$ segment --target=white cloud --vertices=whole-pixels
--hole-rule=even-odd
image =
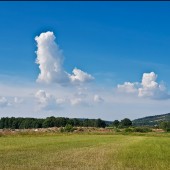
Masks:
[[[94,102],[99,103],[105,102],[104,101],[104,99],[100,96],[96,94],[95,96],[94,94]]]
[[[170,100],[150,100],[150,97],[146,98],[142,97],[138,97],[138,93],[132,93],[132,95],[126,95],[118,93],[110,87],[102,87],[97,84],[95,86],[91,85],[85,86],[71,86],[65,87],[55,84],[49,86],[45,86],[42,84],[34,84],[30,85],[26,84],[25,86],[15,84],[16,81],[9,85],[0,85],[1,92],[1,96],[4,96],[12,105],[0,109],[0,116],[3,117],[7,116],[22,117],[45,117],[53,115],[57,117],[78,117],[97,118],[99,117],[108,120],[123,119],[126,115],[131,119],[137,118],[145,116],[159,114],[168,113],[170,109]],[[48,98],[47,96],[53,96],[52,98],[54,106],[53,107],[45,103],[41,103],[37,97],[35,101],[35,95],[38,90],[35,89],[41,89],[45,91],[44,97],[42,94],[42,98]],[[94,99],[94,94],[101,96],[104,100],[103,104],[97,103],[95,105]],[[19,104],[15,108],[14,97],[16,96],[24,100],[23,104]],[[158,82],[162,90],[165,88]],[[40,101],[50,101],[49,99]],[[139,83],[140,85],[139,89],[143,86]],[[70,103],[72,99],[72,104]],[[14,103],[14,107],[12,106]]]
[[[81,98],[74,98],[70,100],[72,105],[78,105],[83,103],[83,99]]]
[[[73,75],[70,74],[65,71],[63,67],[64,57],[62,52],[59,48],[59,47],[55,41],[56,37],[55,37],[53,32],[47,31],[49,32],[43,33],[41,33],[40,36],[36,36],[35,39],[35,40],[37,43],[37,48],[38,48],[36,52],[37,56],[36,63],[39,64],[40,73],[37,80],[38,82],[53,83],[58,83],[62,85],[65,85],[69,83],[80,83],[89,82],[89,81],[94,79],[91,75],[86,73],[79,69],[75,68],[73,71]]]
[[[158,83],[156,82],[155,82],[157,78],[157,75],[153,72],[149,73],[144,73],[142,79],[142,83],[140,83],[144,86],[143,87],[149,88],[153,88],[157,87]]]
[[[157,75],[153,72],[149,72],[151,73],[144,73],[142,79],[141,83],[136,82],[136,83],[125,82],[123,85],[118,85],[117,87],[118,91],[129,93],[137,93],[139,97],[148,97],[154,99],[166,99],[170,98],[170,95],[169,95],[165,86],[163,83],[160,83],[156,82],[157,78]]]
[[[78,89],[78,92],[74,93],[74,95],[69,97],[70,103],[72,105],[76,105],[89,106],[89,99],[88,96],[89,98],[88,94],[87,90],[86,93],[85,93],[81,91],[83,89]]]
[[[139,91],[138,96],[141,97],[150,97],[154,99],[166,99],[170,97],[170,95],[168,93],[164,84],[159,84],[156,82],[157,76],[154,72],[150,72],[152,73],[144,73],[142,79],[142,84],[141,82],[142,87],[138,89]]]
[[[135,87],[139,84],[138,83],[134,83],[126,82],[122,85],[119,84],[117,85],[118,91],[123,92],[129,93],[133,93],[137,92],[137,87]]]
[[[49,83],[54,82],[61,83],[61,84],[65,83],[69,80],[68,77],[67,73],[64,70],[62,65],[63,65],[64,58],[62,52],[59,48],[57,44],[56,42],[55,44],[55,37],[53,33],[48,31],[49,32],[43,33],[41,33],[39,37],[37,35],[35,38],[37,45],[38,48],[36,52],[37,56],[36,63],[39,64],[40,73],[37,80],[39,82],[44,82]]]
[[[8,98],[2,97],[0,97],[0,107],[3,107],[1,108],[9,106],[10,104],[7,99]]]
[[[23,102],[23,99],[16,97],[14,97],[14,103],[15,103],[19,104]]]
[[[82,71],[82,70],[75,68],[73,70],[73,75],[70,75],[70,78],[73,83],[76,82],[74,83],[79,82],[83,82],[81,83],[85,82],[88,82],[94,79],[94,77],[89,74],[87,74],[87,73]]]
[[[50,110],[52,110],[56,108],[57,106],[57,102],[54,96],[48,93],[47,93],[43,90],[38,90],[35,95],[35,96],[38,101],[38,103],[41,109]]]
[[[61,98],[57,98],[56,101],[57,104],[63,104],[67,102],[67,99]]]

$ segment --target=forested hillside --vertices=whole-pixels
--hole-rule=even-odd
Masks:
[[[136,126],[156,126],[160,124],[160,122],[170,121],[170,113],[165,114],[152,116],[150,116],[146,117],[133,120],[133,125]]]

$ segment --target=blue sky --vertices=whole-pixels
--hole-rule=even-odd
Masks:
[[[52,31],[56,38],[55,41],[59,48],[63,50],[63,54],[65,59],[63,65],[64,70],[70,74],[75,67],[93,76],[94,80],[91,84],[82,84],[83,88],[87,86],[92,89],[100,89],[98,92],[98,98],[105,98],[109,99],[109,96],[101,97],[106,93],[111,93],[116,89],[118,84],[122,85],[126,82],[136,82],[141,83],[143,74],[153,72],[157,77],[156,81],[153,74],[153,81],[158,83],[156,86],[163,82],[166,86],[166,94],[169,95],[170,81],[169,77],[170,71],[168,65],[170,61],[170,24],[169,20],[170,16],[170,2],[0,2],[0,20],[1,24],[0,31],[1,35],[0,42],[0,69],[1,85],[8,85],[11,89],[13,85],[32,89],[31,94],[35,90],[46,88],[47,91],[57,84],[54,89],[58,88],[65,91],[66,87],[59,88],[57,82],[44,85],[43,83],[37,84],[36,80],[41,71],[35,63],[37,56],[35,52],[37,48],[35,37],[48,31]],[[146,98],[151,102],[158,102],[152,98],[160,98],[159,102],[163,104],[155,110],[152,108],[143,110],[140,115],[135,114],[131,115],[133,108],[129,109],[130,105],[127,107],[127,117],[134,118],[149,114],[162,114],[170,109],[163,105],[169,101],[169,97],[165,95],[160,97],[158,90],[152,94],[148,93],[146,96],[150,95],[150,98]],[[88,112],[92,111],[95,115],[77,114],[83,109],[79,106],[70,106],[73,110],[74,114],[70,115],[63,115],[70,117],[100,117],[99,111],[94,108],[90,110],[90,105],[88,108]],[[119,109],[115,109],[115,113],[111,115],[113,109],[106,101],[106,105],[103,104],[103,111],[107,106],[109,115],[102,113],[101,117],[105,119],[116,118],[120,118],[126,115],[119,113]],[[23,116],[31,116],[36,114],[28,115],[18,105],[15,109],[16,116],[18,111],[23,112]],[[3,92],[0,96],[8,100],[16,95],[12,94],[10,95]],[[1,112],[3,114],[5,110],[7,115],[11,115],[10,111],[8,107],[2,107]],[[36,116],[47,116],[55,112],[45,110],[44,113]],[[113,92],[113,98],[117,98],[117,93]],[[60,116],[65,110],[60,109]],[[25,92],[24,98],[28,97]],[[128,97],[131,95],[128,91]],[[162,107],[166,110],[161,110]],[[73,88],[69,86],[68,89]],[[102,89],[108,89],[105,91]],[[77,93],[76,89],[74,92]]]

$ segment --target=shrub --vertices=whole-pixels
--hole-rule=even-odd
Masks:
[[[65,132],[73,132],[75,130],[72,125],[68,124],[67,124],[64,129]]]
[[[135,132],[139,132],[144,133],[151,132],[152,130],[150,128],[146,127],[136,127],[132,130]]]
[[[62,126],[60,129],[61,134],[62,133],[64,132],[64,128]]]
[[[161,122],[159,126],[161,128],[167,132],[170,132],[170,122]]]
[[[150,129],[152,128],[145,127],[136,127],[132,128],[126,128],[125,127],[124,132],[136,132],[145,133],[153,131]]]
[[[168,128],[167,130],[166,128],[166,132],[170,132],[170,128]]]
[[[133,129],[131,128],[126,128],[125,127],[124,132],[133,132]]]
[[[114,131],[117,132],[121,132],[121,130],[117,128],[114,128]]]

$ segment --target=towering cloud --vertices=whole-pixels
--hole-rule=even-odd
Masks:
[[[37,48],[38,48],[36,52],[37,56],[36,63],[39,64],[40,73],[37,80],[38,82],[53,83],[65,84],[70,83],[82,83],[87,82],[94,79],[92,76],[86,73],[79,69],[75,68],[73,71],[73,75],[70,74],[65,71],[63,67],[64,57],[62,52],[59,48],[59,47],[55,41],[56,37],[55,37],[53,32],[49,32],[49,31],[45,33],[41,33],[40,36],[36,36],[35,39],[35,40],[37,43]]]
[[[166,90],[166,86],[165,88],[164,84],[159,84],[156,82],[157,76],[154,72],[150,72],[152,73],[144,73],[142,79],[141,85],[142,87],[138,89],[139,91],[139,92],[138,96],[143,97],[150,97],[156,99],[165,99],[170,97]]]
[[[160,84],[156,82],[157,76],[154,72],[150,72],[152,73],[145,73],[143,74],[141,83],[136,83],[126,82],[122,85],[117,85],[118,91],[129,93],[133,93],[137,92],[138,96],[141,97],[148,97],[154,99],[165,99],[170,98],[170,95],[168,93],[164,84]]]
[[[52,83],[50,82],[64,83],[68,81],[68,74],[64,71],[63,67],[63,63],[64,59],[62,52],[59,48],[57,44],[55,42],[55,37],[53,33],[54,32],[48,32],[44,33],[41,33],[39,37],[37,36],[36,35],[35,39],[37,43],[38,50],[36,51],[37,57],[36,63],[39,64],[40,73],[38,77],[37,81],[41,82]]]

